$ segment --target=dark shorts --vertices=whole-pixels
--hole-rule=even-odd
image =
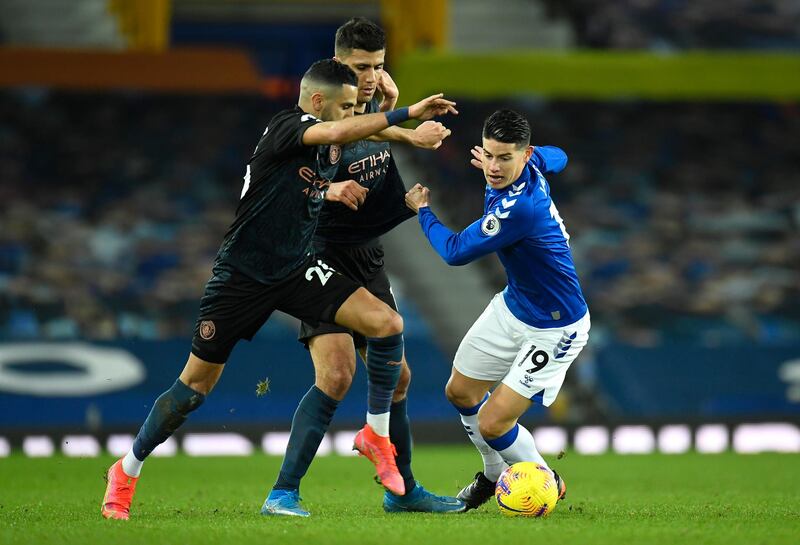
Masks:
[[[397,306],[391,288],[389,280],[384,268],[384,253],[383,246],[376,240],[361,246],[328,244],[317,248],[317,255],[339,272],[366,288],[371,293],[397,312]],[[301,324],[298,340],[307,347],[310,339],[319,335],[334,333],[346,333],[352,335],[356,349],[366,347],[366,340],[364,336],[337,324],[330,320],[322,320],[317,324],[309,323],[305,321]]]
[[[336,271],[318,256],[310,258],[284,279],[274,284],[264,284],[238,272],[217,268],[206,286],[192,340],[192,354],[206,361],[216,363],[223,363],[227,361],[236,343],[241,339],[250,340],[276,309],[309,323],[332,322],[340,306],[361,286],[357,283]]]

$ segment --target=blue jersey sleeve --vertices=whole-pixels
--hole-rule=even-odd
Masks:
[[[535,146],[533,154],[529,162],[534,164],[543,174],[560,172],[566,167],[568,159],[566,153],[560,148],[553,146]]]
[[[497,251],[516,242],[526,235],[525,205],[499,212],[501,217],[491,212],[486,214],[459,233],[455,233],[442,224],[429,207],[419,208],[419,220],[423,232],[436,252],[444,259],[447,264],[456,266],[466,264],[480,257]]]

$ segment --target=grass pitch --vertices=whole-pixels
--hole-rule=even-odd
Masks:
[[[104,488],[102,476],[112,458],[75,459],[65,458],[29,459],[17,454],[0,460],[0,543],[163,544],[236,543],[270,544],[459,544],[527,543],[588,544],[662,543],[667,544],[797,544],[800,534],[800,457],[793,455],[667,455],[586,457],[571,454],[554,464],[568,483],[568,495],[547,519],[504,518],[493,503],[462,515],[386,514],[381,509],[382,490],[371,481],[371,465],[362,459],[333,456],[316,459],[300,491],[313,517],[306,519],[259,516],[259,508],[279,469],[280,459],[261,455],[244,458],[154,458],[146,462],[129,522],[102,520],[99,510]],[[479,469],[479,457],[471,447],[418,447],[414,454],[415,476],[436,493],[454,494]]]

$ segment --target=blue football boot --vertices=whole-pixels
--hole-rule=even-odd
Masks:
[[[438,496],[424,489],[422,485],[417,482],[415,487],[403,496],[397,496],[387,491],[384,496],[383,507],[385,511],[389,513],[410,512],[445,513],[460,513],[466,511],[466,505],[460,500],[454,497],[442,496]]]
[[[273,489],[265,501],[261,509],[261,515],[277,515],[288,516],[309,517],[310,513],[301,507],[300,503],[301,499],[298,490],[277,490]]]

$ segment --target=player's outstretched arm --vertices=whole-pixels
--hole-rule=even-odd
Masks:
[[[442,144],[444,139],[451,135],[451,131],[445,127],[442,123],[430,120],[424,122],[414,129],[392,126],[368,138],[370,140],[381,141],[404,142],[423,149],[437,150]]]
[[[303,134],[302,141],[304,145],[344,144],[366,138],[387,128],[410,119],[425,121],[437,116],[449,113],[458,114],[454,102],[444,98],[440,93],[426,98],[410,106],[385,113],[378,113],[355,116],[337,121],[329,121],[317,123],[309,127]]]
[[[464,265],[478,258],[496,251],[515,242],[525,236],[524,227],[526,223],[525,212],[521,207],[517,210],[504,212],[505,218],[501,218],[492,213],[486,214],[459,233],[455,233],[442,224],[429,207],[429,190],[417,183],[405,196],[407,206],[419,214],[419,221],[423,232],[436,252],[441,256],[448,265]]]

